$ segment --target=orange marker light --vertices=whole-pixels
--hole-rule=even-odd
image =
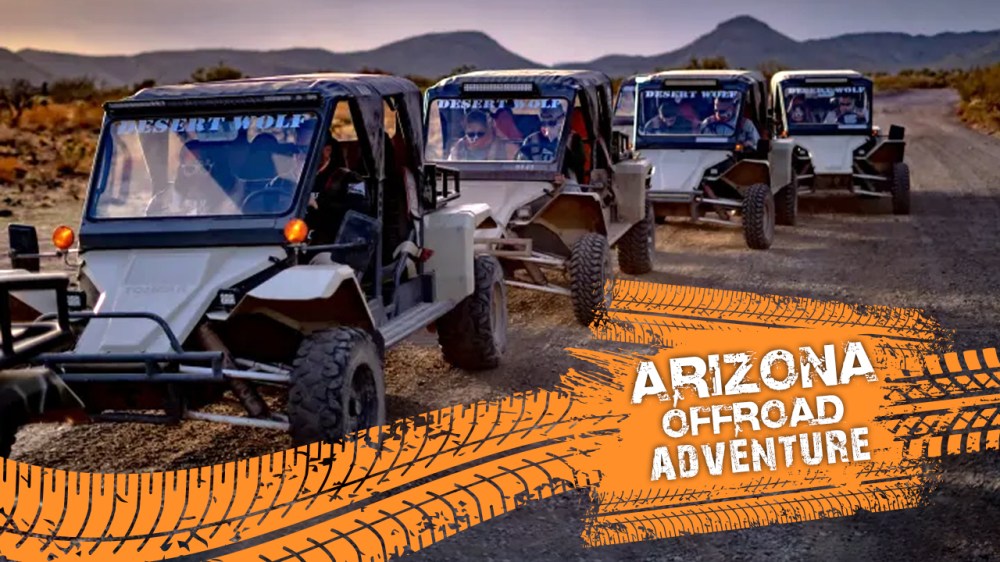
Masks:
[[[744,149],[743,148],[742,144],[736,144],[735,147],[735,152],[740,152]]]
[[[62,251],[68,250],[73,244],[75,240],[75,235],[72,229],[66,226],[59,226],[54,231],[52,237],[52,241],[55,247]]]
[[[284,234],[286,241],[292,244],[298,244],[303,242],[306,240],[308,233],[308,227],[304,221],[300,219],[292,219],[284,226]]]

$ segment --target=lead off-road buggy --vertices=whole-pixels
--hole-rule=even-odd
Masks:
[[[384,351],[420,328],[435,327],[446,360],[467,370],[496,367],[506,342],[506,290],[496,258],[474,254],[474,229],[489,213],[485,205],[459,204],[457,173],[424,164],[420,90],[410,81],[390,76],[318,74],[151,88],[108,105],[79,233],[79,248],[71,254],[72,232],[64,228],[53,236],[60,255],[73,256],[78,275],[68,298],[75,340],[67,351],[39,355],[33,363],[52,369],[81,398],[91,419],[161,422],[195,419],[288,430],[297,443],[337,439],[355,430],[385,423]],[[10,226],[14,268],[38,271],[38,237],[32,227]],[[204,411],[229,389],[246,411],[246,416]],[[330,171],[350,180],[314,198],[313,186]],[[287,415],[268,408],[268,389],[287,396]],[[20,306],[46,319],[52,308],[21,301]],[[341,203],[350,194],[356,205],[346,210]]]
[[[776,224],[794,225],[797,213],[797,192],[791,164],[792,143],[782,139],[771,140],[767,120],[766,84],[762,74],[752,71],[724,70],[677,70],[636,77],[636,115],[633,142],[636,150],[654,166],[650,195],[658,219],[677,215],[690,217],[693,221],[742,227],[746,243],[751,249],[766,249],[772,246]],[[734,221],[738,214],[743,221]]]
[[[910,214],[910,170],[904,160],[905,144],[903,127],[892,125],[886,135],[873,125],[872,81],[852,69],[830,71],[783,71],[774,75],[771,84],[775,135],[795,142],[794,163],[801,192],[811,192],[839,190],[866,197],[891,198],[893,213]]]
[[[612,139],[611,80],[602,73],[587,71],[515,70],[463,74],[442,80],[426,92],[426,160],[441,162],[460,170],[462,178],[462,201],[488,205],[490,214],[477,224],[476,245],[500,260],[508,285],[570,296],[577,321],[587,326],[594,322],[610,304],[614,275],[610,249],[617,246],[619,267],[626,274],[644,274],[652,269],[655,224],[646,198],[651,167],[645,162],[628,157],[620,135]],[[568,285],[555,279],[562,272],[568,277]]]

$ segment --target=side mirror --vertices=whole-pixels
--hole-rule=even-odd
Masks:
[[[14,269],[22,269],[31,272],[40,272],[39,246],[36,228],[28,225],[10,224],[8,230],[11,264]]]
[[[901,126],[895,125],[890,125],[888,133],[888,138],[891,140],[903,140],[905,132],[905,128]]]

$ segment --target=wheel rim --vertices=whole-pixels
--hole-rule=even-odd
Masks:
[[[371,427],[378,423],[379,407],[379,395],[375,380],[374,373],[369,365],[359,365],[356,369],[352,378],[350,390],[346,404],[345,419],[348,433],[354,431]]]
[[[503,305],[504,301],[503,297],[504,293],[502,282],[498,282],[493,285],[491,292],[490,312],[491,318],[491,327],[493,340],[498,350],[504,350],[506,345],[507,308]]]

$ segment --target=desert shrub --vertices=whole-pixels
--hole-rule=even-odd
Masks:
[[[992,132],[1000,132],[1000,63],[989,67],[975,69],[965,73],[959,78],[955,80],[955,87],[961,98],[959,113],[963,120],[970,124]]]
[[[52,82],[47,88],[47,92],[48,96],[53,102],[63,104],[75,101],[91,101],[98,97],[99,91],[95,84],[94,80],[86,77],[62,79]]]
[[[18,127],[25,111],[34,106],[37,99],[41,92],[39,88],[36,87],[28,81],[23,79],[16,79],[4,86],[0,86],[0,111],[6,110],[9,124],[13,127]]]
[[[198,83],[239,79],[245,76],[240,70],[228,66],[220,61],[216,66],[207,68],[203,67],[197,69],[191,75],[191,80]]]
[[[729,68],[726,58],[722,56],[717,56],[715,57],[707,57],[700,59],[692,57],[684,68],[689,70],[708,69],[716,70]]]

